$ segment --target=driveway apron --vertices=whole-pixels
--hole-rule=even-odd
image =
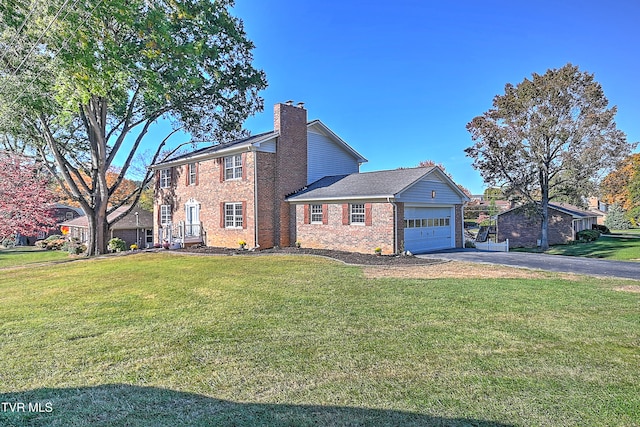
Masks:
[[[496,252],[482,251],[475,249],[456,249],[417,255],[418,257],[491,264],[520,267],[556,272],[571,273],[595,276],[613,277],[640,280],[640,262],[630,261],[618,261],[589,258],[519,252]]]

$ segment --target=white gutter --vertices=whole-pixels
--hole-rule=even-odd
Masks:
[[[381,200],[388,200],[389,198],[396,197],[393,195],[366,195],[362,196],[343,196],[331,197],[309,198],[296,198],[296,196],[291,196],[286,200],[292,203],[300,203],[319,202],[328,201],[326,202],[335,201],[360,200],[372,200],[376,199]]]
[[[160,169],[164,169],[169,167],[178,166],[198,161],[219,158],[229,154],[242,153],[247,147],[250,151],[254,144],[259,144],[279,136],[279,132],[253,141],[231,146],[226,148],[221,148],[215,151],[182,158],[174,160],[170,160],[150,166],[150,170]],[[214,146],[210,148],[216,148]]]
[[[254,211],[254,248],[259,248],[260,246],[258,242],[258,181],[257,156],[257,151],[252,150],[252,146],[248,147],[248,152],[254,152],[254,157],[253,161],[254,165]]]

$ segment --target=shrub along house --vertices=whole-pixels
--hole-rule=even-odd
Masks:
[[[502,241],[509,239],[510,247],[537,247],[541,238],[541,218],[529,209],[530,205],[525,205],[497,214],[497,240]],[[549,203],[549,222],[548,237],[549,245],[565,244],[576,239],[576,234],[580,231],[590,229],[598,222],[599,214],[581,209],[572,205],[561,203]]]
[[[296,107],[289,102],[274,106],[274,130],[228,143],[205,148],[152,166],[156,174],[156,188],[154,204],[154,234],[158,242],[230,247],[237,247],[242,240],[251,248],[267,248],[277,246],[291,246],[298,240],[303,246],[371,253],[378,247],[391,254],[403,249],[416,250],[462,246],[462,205],[468,199],[448,177],[437,168],[421,168],[359,173],[359,166],[367,160],[318,120],[307,122],[307,112],[300,103]]]

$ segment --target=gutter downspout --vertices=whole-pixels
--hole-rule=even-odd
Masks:
[[[397,205],[396,203],[391,201],[391,196],[387,196],[387,202],[393,206],[394,212],[393,218],[394,220],[393,232],[394,236],[393,238],[394,240],[394,251],[397,255],[399,253],[398,240],[398,214]]]
[[[254,168],[254,250],[260,247],[258,240],[258,223],[259,225],[258,216],[258,179],[257,156],[257,151],[252,150],[252,146],[248,146],[248,151],[254,153],[254,157],[253,161],[254,165],[253,170]]]

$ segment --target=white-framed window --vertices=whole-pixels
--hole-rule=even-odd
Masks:
[[[322,224],[323,222],[323,208],[321,204],[314,204],[310,205],[310,222],[313,224]]]
[[[67,211],[65,214],[65,218],[66,220],[70,220],[74,218],[73,212]]]
[[[350,204],[350,224],[365,224],[365,204]]]
[[[189,163],[187,168],[188,178],[188,185],[195,185],[196,183],[197,171],[197,167],[196,163]]]
[[[225,228],[243,228],[243,207],[242,203],[225,203]]]
[[[172,169],[169,168],[165,169],[161,169],[160,172],[160,187],[163,188],[167,188],[171,186],[171,170]]]
[[[171,205],[161,205],[160,208],[160,222],[162,226],[166,225],[171,224],[172,220],[172,216]]]
[[[450,226],[450,217],[440,218],[416,219],[404,219],[404,227],[407,228],[433,227],[441,227]]]
[[[241,179],[243,174],[242,165],[242,157],[241,153],[236,155],[228,156],[224,158],[224,176],[225,180]]]

